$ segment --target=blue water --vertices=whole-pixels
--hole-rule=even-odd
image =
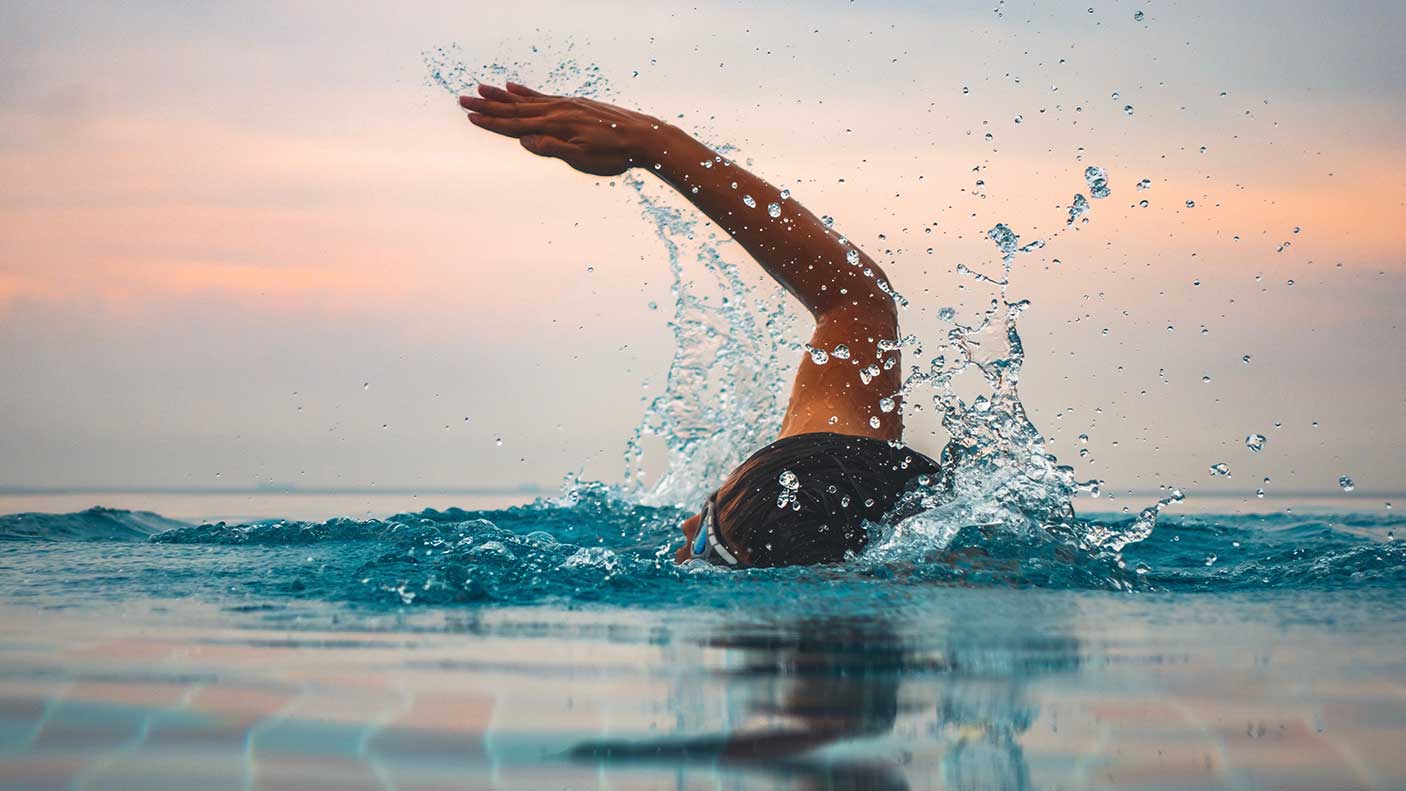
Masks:
[[[729,571],[669,560],[684,510],[626,502],[597,486],[569,496],[492,510],[425,510],[381,519],[188,523],[116,508],[0,518],[0,785],[8,789],[610,788],[849,789],[1244,789],[1401,788],[1406,776],[1398,745],[1406,733],[1406,632],[1400,601],[1406,578],[1401,519],[1391,514],[1162,515],[1150,536],[1115,553],[979,527],[960,529],[940,552],[919,540],[902,551],[881,547],[843,567]],[[1127,529],[1134,515],[1084,515],[1091,534]]]
[[[678,524],[690,514],[678,508],[645,506],[621,500],[604,487],[583,487],[571,495],[500,510],[427,509],[380,519],[187,524],[148,513],[96,508],[73,514],[23,514],[0,517],[4,587],[9,597],[50,606],[78,606],[91,599],[194,598],[228,607],[275,607],[294,602],[388,610],[445,605],[480,607],[528,605],[578,606],[588,604],[651,608],[687,606],[746,611],[760,607],[815,608],[814,596],[823,596],[828,611],[863,613],[942,586],[1213,594],[1237,591],[1328,591],[1346,588],[1396,593],[1406,589],[1406,543],[1394,539],[1406,520],[1392,514],[1164,515],[1149,539],[1127,545],[1120,554],[1086,551],[1065,541],[974,526],[963,526],[941,552],[920,544],[904,552],[873,550],[847,566],[729,572],[701,564],[675,565],[671,553],[681,542]],[[1084,516],[1090,530],[1124,531],[1135,518],[1128,515]]]

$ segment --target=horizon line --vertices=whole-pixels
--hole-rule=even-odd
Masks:
[[[46,486],[0,485],[0,496],[91,494],[232,495],[357,495],[374,494],[397,495],[479,495],[556,494],[562,490],[527,483],[516,486],[472,487],[420,487],[403,485],[358,487],[267,485],[218,487],[143,485],[90,486],[84,485]],[[1370,490],[1347,492],[1337,489],[1310,490],[1298,489],[1267,492],[1263,499],[1279,499],[1295,497],[1338,498],[1344,499],[1394,497],[1406,499],[1406,491]],[[1152,489],[1108,492],[1097,498],[1082,493],[1077,495],[1080,499],[1111,499],[1165,495],[1165,490]],[[1225,498],[1254,497],[1254,492],[1218,491],[1188,491],[1183,489],[1186,497],[1218,497]]]

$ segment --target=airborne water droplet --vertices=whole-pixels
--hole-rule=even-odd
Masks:
[[[1338,479],[1339,486],[1346,492],[1354,491],[1355,485],[1352,479],[1345,475]]]
[[[1111,192],[1107,185],[1107,176],[1106,172],[1103,168],[1095,166],[1090,166],[1086,168],[1084,175],[1086,182],[1090,190],[1091,197],[1098,199],[1104,198],[1109,196]]]
[[[1076,194],[1068,211],[1069,218],[1067,222],[1067,226],[1071,226],[1082,217],[1088,213],[1090,208],[1087,199],[1081,194]]]
[[[1216,463],[1210,466],[1210,471],[1213,476],[1221,476],[1230,477],[1230,472],[1229,467],[1224,463]]]
[[[1132,105],[1129,104],[1124,106],[1123,111],[1125,115],[1132,116],[1134,113],[1134,109]]]
[[[1262,450],[1266,443],[1266,436],[1259,434],[1251,434],[1246,437],[1245,442],[1247,448],[1253,452],[1258,452]]]

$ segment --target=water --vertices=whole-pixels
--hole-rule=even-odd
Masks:
[[[1123,565],[973,530],[954,537],[947,555],[833,568],[729,572],[668,562],[683,510],[627,503],[593,487],[568,498],[497,509],[422,511],[376,519],[186,525],[124,510],[0,518],[0,615],[7,633],[0,655],[0,774],[6,788],[592,788],[1399,788],[1406,780],[1398,746],[1406,731],[1406,631],[1399,599],[1406,577],[1401,518],[1387,511],[1346,517],[1299,505],[1294,513],[1163,515],[1151,536],[1124,549]],[[1122,531],[1137,517],[1105,514],[1088,522]]]
[[[1077,480],[1029,417],[1018,388],[1026,350],[1017,323],[1032,303],[1016,295],[1023,256],[1091,226],[1090,201],[1076,194],[1061,231],[1026,242],[1010,223],[992,222],[990,260],[953,263],[989,300],[977,311],[942,310],[936,337],[875,338],[877,359],[904,374],[899,392],[879,394],[881,411],[930,408],[951,437],[943,481],[916,492],[913,517],[873,528],[871,547],[843,567],[727,571],[703,564],[674,565],[680,523],[742,458],[774,437],[790,372],[801,354],[836,365],[858,350],[805,348],[780,289],[750,289],[728,241],[684,211],[654,182],[632,175],[619,180],[659,239],[671,277],[675,351],[662,389],[625,445],[620,483],[567,480],[560,495],[507,506],[338,509],[357,518],[206,511],[176,520],[143,507],[0,516],[0,606],[9,638],[0,654],[0,775],[7,787],[66,788],[304,787],[1155,788],[1402,787],[1406,774],[1396,746],[1406,728],[1399,596],[1406,584],[1400,517],[1366,497],[1335,501],[1329,510],[1279,502],[1265,513],[1187,512],[1184,491],[1170,484],[1123,510],[1101,497],[1105,482]],[[480,77],[515,78],[540,60],[468,68],[444,48],[426,56],[432,84],[458,94]],[[607,97],[611,87],[599,70],[568,58],[535,83],[552,90]],[[1106,197],[1120,176],[1092,166],[1083,171],[1093,198]],[[778,479],[783,505],[806,483]],[[836,238],[850,266],[862,263],[846,239]],[[768,195],[745,198],[749,206],[781,207]]]

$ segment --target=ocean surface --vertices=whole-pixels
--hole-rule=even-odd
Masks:
[[[353,518],[201,520],[190,509],[231,510],[220,496],[145,495],[185,518],[120,509],[0,516],[0,785],[7,789],[449,789],[1027,789],[1406,788],[1406,638],[1404,521],[1380,503],[1337,498],[1264,513],[1162,513],[1151,535],[1115,556],[963,527],[942,550],[860,559],[844,567],[733,572],[669,561],[683,510],[623,501],[601,486],[512,506],[483,502]],[[319,508],[299,495],[245,498],[247,513]],[[1137,516],[1086,511],[1088,529],[1124,530]],[[363,501],[323,497],[323,510],[364,513]]]

